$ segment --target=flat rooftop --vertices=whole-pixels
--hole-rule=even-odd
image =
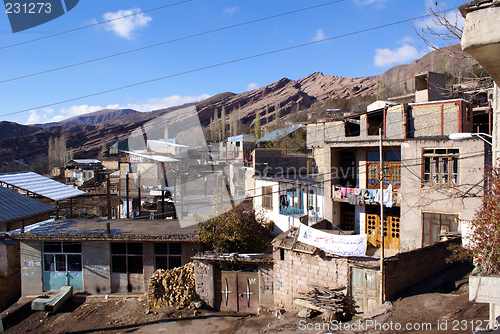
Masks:
[[[103,240],[168,241],[175,241],[198,242],[198,236],[196,232],[197,226],[196,221],[188,221],[184,220],[181,222],[171,219],[158,220],[140,219],[125,219],[117,220],[95,219],[66,219],[57,221],[51,220],[31,225],[25,228],[25,233],[20,233],[20,229],[10,233],[11,238],[22,240]],[[110,233],[106,233],[108,222],[110,225]]]

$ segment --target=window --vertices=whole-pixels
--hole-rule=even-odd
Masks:
[[[182,251],[182,243],[155,243],[155,270],[162,269],[169,270],[178,267],[182,266],[182,257],[181,259]]]
[[[51,272],[82,271],[82,257],[81,242],[63,242],[57,241],[55,242],[43,242],[44,262],[44,271]]]
[[[423,155],[424,164],[423,167],[423,180],[424,184],[449,185],[454,185],[458,183],[458,165],[459,149],[425,149]]]
[[[120,273],[143,274],[143,260],[142,256],[143,252],[143,247],[142,243],[111,243],[112,265],[112,273]]]
[[[262,188],[262,207],[269,210],[273,210],[272,200],[273,194],[272,187],[270,186],[265,186],[263,187]]]
[[[458,215],[449,214],[429,213],[422,213],[423,223],[423,245],[425,246],[430,245],[439,241],[439,235],[443,232],[454,232],[458,231]]]

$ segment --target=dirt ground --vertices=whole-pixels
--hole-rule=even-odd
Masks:
[[[472,329],[478,326],[485,327],[488,316],[488,305],[468,302],[468,275],[471,269],[469,265],[459,264],[428,280],[401,293],[393,299],[393,310],[385,314],[363,322],[359,316],[354,316],[350,322],[340,324],[323,322],[320,316],[309,319],[297,318],[297,312],[288,312],[277,318],[275,312],[266,312],[258,316],[243,316],[206,310],[183,309],[179,311],[163,309],[146,314],[146,303],[145,296],[102,296],[76,295],[54,314],[48,315],[43,312],[25,312],[4,325],[6,334],[25,333],[145,333],[206,334],[213,333],[222,334],[279,333],[401,333],[472,333]]]

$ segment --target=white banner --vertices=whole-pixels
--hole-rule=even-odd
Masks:
[[[365,256],[367,247],[367,235],[342,235],[332,234],[315,229],[300,223],[298,234],[297,241],[310,245],[330,253],[342,256]]]

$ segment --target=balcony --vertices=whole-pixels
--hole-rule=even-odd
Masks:
[[[279,212],[281,215],[294,216],[299,216],[304,214],[305,210],[302,208],[293,207],[287,206],[280,206]]]

